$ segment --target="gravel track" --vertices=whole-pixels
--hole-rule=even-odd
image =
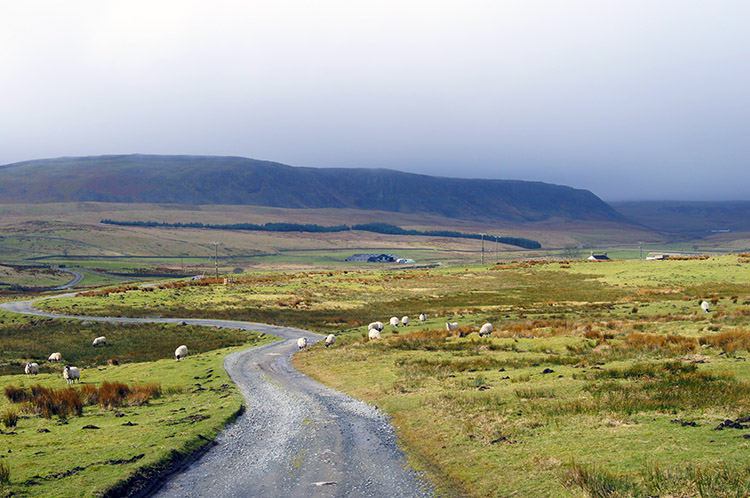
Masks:
[[[292,354],[297,351],[296,338],[306,337],[309,344],[322,340],[323,336],[299,329],[247,322],[203,319],[131,318],[82,317],[49,313],[33,308],[33,300],[1,304],[3,310],[49,317],[127,323],[174,323],[183,321],[195,325],[231,327],[268,333],[279,337],[282,341],[230,354],[223,364],[246,398],[247,411],[220,434],[216,445],[186,470],[171,477],[151,496],[168,497],[337,497],[407,498],[435,496],[434,491],[417,473],[407,467],[403,452],[399,449],[394,430],[386,416],[376,408],[316,382],[297,371],[291,365]]]

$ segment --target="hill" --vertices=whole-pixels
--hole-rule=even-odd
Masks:
[[[102,202],[204,205],[245,205],[290,208],[340,208],[422,214],[435,214],[450,218],[473,220],[497,220],[519,223],[553,220],[624,222],[624,217],[590,191],[539,182],[434,177],[383,169],[354,169],[294,167],[277,163],[236,157],[127,155],[48,159],[22,162],[0,167],[0,198],[2,203],[42,203],[92,201]]]
[[[695,233],[738,232],[750,232],[750,201],[705,202],[677,201],[633,201],[612,203],[613,207],[620,213],[629,219],[646,227],[663,232]]]

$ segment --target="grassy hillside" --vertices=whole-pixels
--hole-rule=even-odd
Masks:
[[[452,496],[492,497],[663,496],[700,497],[748,496],[750,488],[747,434],[750,428],[750,381],[748,320],[750,316],[750,257],[733,255],[699,260],[491,264],[409,271],[315,271],[243,275],[231,285],[167,286],[152,291],[128,290],[47,303],[51,308],[99,313],[224,316],[301,326],[339,335],[334,349],[318,345],[296,356],[297,367],[335,387],[369,401],[391,414],[415,466],[428,472]],[[380,341],[367,341],[368,322],[409,315],[413,324],[406,328],[386,327]],[[491,337],[481,339],[476,332],[485,321],[495,325]],[[711,302],[710,314],[699,309],[702,299]],[[445,321],[458,322],[458,330],[447,332]],[[415,317],[420,311],[429,314],[424,326]]]
[[[267,206],[290,208],[337,208],[440,215],[448,218],[529,222],[554,219],[625,222],[624,218],[589,191],[538,182],[462,179],[425,176],[389,170],[354,169],[298,168],[276,163],[235,157],[127,155],[52,159],[23,162],[0,167],[0,194],[7,203],[39,203],[85,201],[125,203],[220,204]]]
[[[0,448],[0,497],[86,497],[121,496],[124,482],[140,476],[148,480],[175,460],[206,447],[226,424],[237,416],[244,401],[223,368],[223,359],[229,352],[271,341],[251,332],[188,326],[82,324],[76,321],[50,320],[0,312]],[[68,390],[61,375],[62,365],[45,360],[52,351],[62,352],[63,362],[81,367],[81,383]],[[173,358],[174,348],[181,343],[190,344],[190,357],[178,363]],[[26,360],[40,363],[40,374],[30,378],[22,373]],[[105,334],[110,344],[102,348],[91,348],[91,338]],[[13,399],[19,394],[37,392],[37,401]],[[80,399],[80,413],[76,412],[74,399]],[[62,407],[74,407],[67,413]]]

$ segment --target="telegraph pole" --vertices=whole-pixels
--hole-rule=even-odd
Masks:
[[[496,263],[500,262],[499,261],[499,248],[498,235],[495,235],[496,243]]]
[[[212,241],[214,242],[210,242],[215,246],[215,259],[214,257],[215,263],[215,277],[218,281],[218,263],[217,254],[219,242],[217,241]]]
[[[484,236],[488,234],[482,233],[481,234],[481,263],[483,266],[484,262]]]

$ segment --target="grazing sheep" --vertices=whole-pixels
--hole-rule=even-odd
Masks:
[[[305,349],[307,345],[307,339],[304,337],[300,337],[297,341],[297,343],[299,350]]]
[[[24,370],[27,375],[28,376],[37,375],[38,373],[38,364],[34,362],[30,363],[27,363]]]
[[[401,320],[402,327],[403,326],[408,326],[410,322],[410,320],[408,316],[403,316]]]
[[[335,343],[336,339],[335,335],[334,334],[330,334],[326,337],[325,342],[325,347],[327,348]]]
[[[61,354],[60,352],[57,352],[53,353],[49,356],[48,361],[59,362],[61,361]]]
[[[379,331],[376,329],[370,329],[368,335],[370,340],[377,340],[381,338],[381,336],[380,331]]]
[[[368,325],[368,330],[373,329],[377,329],[375,330],[382,331],[384,328],[384,324],[379,321],[375,321],[377,322],[373,322]]]
[[[446,322],[446,328],[449,332],[458,328],[458,322]]]
[[[400,323],[399,319],[396,317],[391,317],[389,321],[390,325],[394,327],[398,327]]]
[[[493,330],[493,327],[491,323],[486,323],[480,328],[479,332],[479,336],[482,337],[486,336],[490,336]]]
[[[184,345],[180,345],[175,351],[175,359],[178,361],[185,358],[188,354],[188,350],[186,346]]]
[[[705,301],[702,301],[701,306],[702,310],[707,313],[710,311],[710,306],[709,302]]]
[[[69,385],[77,381],[80,383],[80,372],[79,368],[69,365],[65,365],[63,372],[63,376],[66,380]]]
[[[420,323],[423,325],[425,324],[427,317],[425,313],[421,313],[419,316]]]
[[[106,337],[103,336],[95,338],[92,344],[93,347],[101,346],[105,346],[106,344]]]

